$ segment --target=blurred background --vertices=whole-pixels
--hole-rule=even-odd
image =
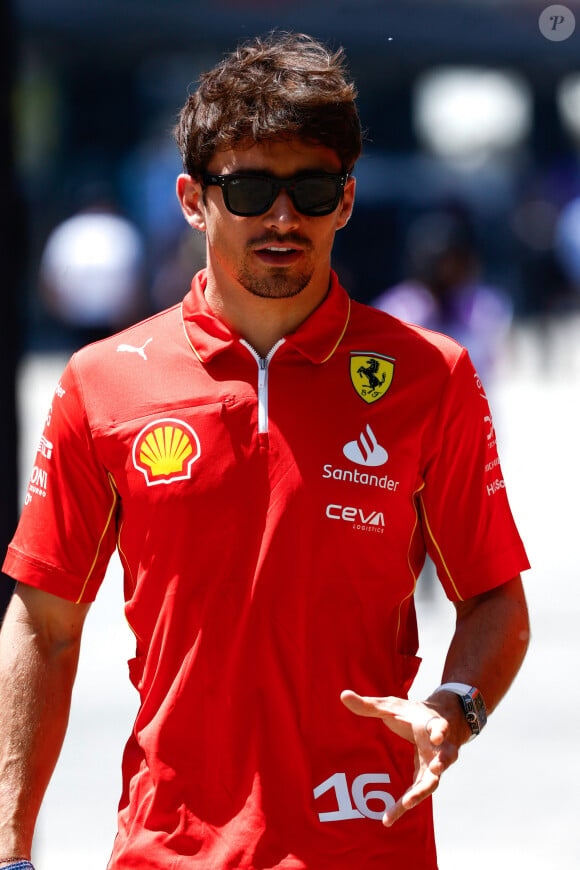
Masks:
[[[50,399],[68,355],[79,345],[180,300],[203,259],[203,244],[184,222],[173,189],[181,165],[170,133],[178,111],[199,75],[240,40],[276,27],[307,32],[346,49],[365,133],[364,154],[356,168],[357,202],[349,227],[337,236],[334,265],[353,297],[457,336],[468,347],[490,394],[512,506],[534,567],[527,580],[535,641],[521,675],[484,736],[463,751],[464,759],[448,775],[436,799],[441,868],[509,866],[574,868],[580,866],[580,847],[574,832],[579,803],[574,784],[580,765],[576,746],[579,570],[576,546],[580,385],[580,4],[571,0],[564,6],[529,0],[214,0],[210,4],[181,0],[12,0],[0,0],[0,186],[0,252],[4,269],[3,314],[0,323],[0,450],[0,543],[4,548],[12,534]],[[136,708],[122,662],[134,653],[122,616],[120,569],[114,560],[99,600],[91,612],[67,741],[39,823],[35,857],[39,870],[105,867],[114,831],[121,751]],[[437,683],[453,614],[428,578],[419,592],[423,665],[414,690],[418,696]],[[5,602],[11,587],[4,582],[0,597]]]

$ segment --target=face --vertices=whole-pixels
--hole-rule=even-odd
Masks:
[[[208,257],[208,282],[212,277],[223,292],[240,290],[262,298],[288,298],[307,293],[321,301],[328,289],[331,250],[336,231],[345,225],[351,213],[354,196],[354,179],[348,179],[338,208],[329,215],[312,217],[303,215],[295,209],[286,191],[282,189],[267,213],[252,217],[235,216],[226,209],[221,187],[211,185],[202,190],[200,184],[188,176],[183,175],[178,178],[178,194],[186,220],[193,226],[206,232]],[[261,172],[283,178],[310,171],[340,173],[342,169],[338,156],[332,149],[292,140],[256,144],[249,148],[216,152],[206,170],[214,174],[231,174],[244,171]]]

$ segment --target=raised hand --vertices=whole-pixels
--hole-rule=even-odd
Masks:
[[[363,697],[348,689],[341,694],[341,699],[347,708],[356,715],[381,719],[390,730],[414,744],[415,750],[415,772],[413,782],[398,801],[384,813],[383,824],[389,827],[408,810],[415,806],[434,792],[439,784],[441,775],[457,758],[461,739],[452,738],[450,721],[428,703],[407,700],[396,697]]]

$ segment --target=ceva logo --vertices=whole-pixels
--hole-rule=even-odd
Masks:
[[[363,509],[350,506],[343,506],[336,504],[329,504],[326,509],[326,516],[331,519],[336,520],[340,520],[365,526],[385,527],[384,513],[371,510],[367,514]]]

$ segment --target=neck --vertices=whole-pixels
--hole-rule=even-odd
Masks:
[[[206,301],[214,313],[234,332],[242,336],[263,358],[281,338],[292,333],[307,319],[326,297],[330,281],[329,273],[324,282],[312,282],[297,295],[289,298],[266,298],[254,295],[240,285],[224,293],[224,284],[215,281],[215,274],[208,269],[207,282],[205,293]]]

